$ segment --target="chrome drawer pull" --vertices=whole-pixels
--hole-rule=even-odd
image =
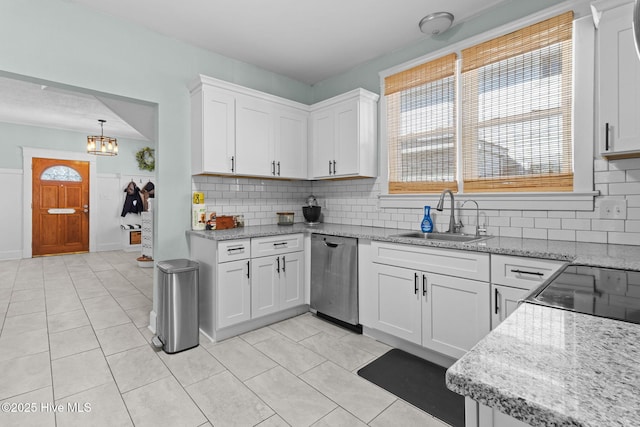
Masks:
[[[244,251],[244,247],[236,247],[234,248],[229,248],[226,250],[230,253],[234,251]]]
[[[276,247],[283,246],[287,246],[287,242],[280,242],[278,243],[273,243],[273,246]]]

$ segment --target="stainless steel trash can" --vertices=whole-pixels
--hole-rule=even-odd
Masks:
[[[177,259],[158,262],[157,266],[160,274],[159,312],[157,324],[157,335],[163,345],[163,350],[167,353],[174,353],[198,346],[199,342],[199,323],[198,306],[199,266],[197,262],[185,259]]]

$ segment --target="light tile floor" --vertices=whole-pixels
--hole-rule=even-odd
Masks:
[[[444,423],[358,376],[357,370],[388,350],[388,346],[321,320],[309,313],[218,343],[212,343],[202,336],[200,347],[173,355],[154,351],[149,342],[152,335],[148,328],[148,314],[152,307],[152,269],[140,269],[134,260],[138,254],[115,251],[0,262],[0,426],[261,426],[411,426],[444,427]]]

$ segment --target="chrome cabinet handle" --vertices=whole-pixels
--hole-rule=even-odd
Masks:
[[[276,173],[275,172],[275,161],[272,161],[272,165],[270,166],[272,166],[271,171],[273,176],[274,174],[274,177]]]
[[[277,175],[280,176],[280,161],[278,161],[277,164]]]
[[[334,159],[333,164],[333,173],[335,176],[336,172],[336,162]]]
[[[277,243],[273,243],[273,245],[274,247],[285,246],[287,245],[287,242],[279,242]]]
[[[414,294],[416,294],[417,296],[418,290],[418,274],[416,273],[414,273]]]
[[[233,155],[231,158],[231,172],[234,172],[235,166],[235,158]]]
[[[532,275],[540,276],[540,277],[544,276],[544,273],[538,272],[534,272],[526,271],[518,269],[511,269],[511,272],[516,273]]]
[[[610,124],[607,122],[605,126],[605,151],[609,151],[609,138],[610,128]]]
[[[286,272],[286,263],[285,256],[282,256],[282,272]]]
[[[231,253],[235,251],[244,251],[244,246],[239,247],[229,248],[227,250],[228,253]]]
[[[332,164],[330,160],[329,163],[329,175],[330,175],[332,174],[331,169]]]
[[[247,272],[246,277],[249,278],[250,278],[250,261],[247,261]]]
[[[499,310],[498,303],[499,305],[499,293],[498,289],[494,289],[494,305],[495,305],[494,309],[494,313],[497,314],[498,314]]]
[[[279,273],[280,273],[280,257],[278,257],[276,258],[277,264],[276,272]]]

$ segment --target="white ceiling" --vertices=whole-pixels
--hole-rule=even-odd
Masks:
[[[428,37],[419,30],[418,23],[427,14],[446,10],[455,16],[454,26],[488,8],[508,0],[235,0],[191,0],[169,1],[147,0],[67,0],[146,27],[157,32],[232,58],[237,59],[292,78],[307,84],[313,84],[346,71],[360,64]]]
[[[338,75],[362,63],[427,38],[418,28],[419,21],[428,14],[446,10],[455,16],[454,26],[495,5],[512,0],[196,0],[165,1],[151,0],[65,0],[146,27],[154,31],[229,57],[243,61],[311,85],[330,77]],[[152,108],[70,90],[41,85],[0,76],[0,121],[5,122],[77,131],[96,135],[99,131],[98,119],[106,119],[104,135],[154,141],[155,116]]]

